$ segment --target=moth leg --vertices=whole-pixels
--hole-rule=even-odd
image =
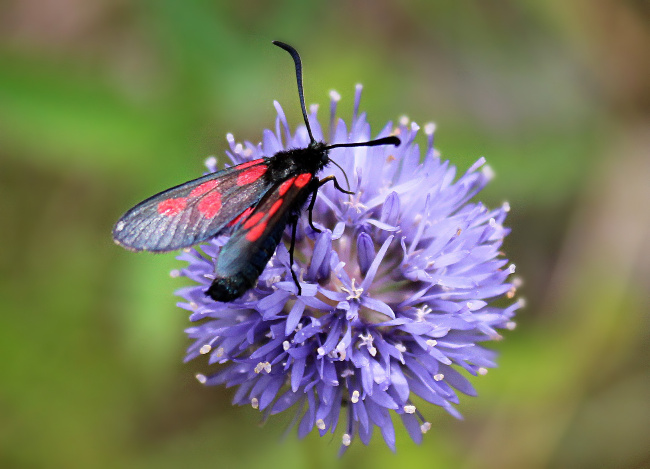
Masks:
[[[328,182],[333,181],[336,189],[343,193],[351,195],[355,195],[355,192],[344,190],[339,184],[335,176],[331,175],[317,181],[313,190],[311,199],[310,203],[308,207],[308,218],[309,224],[314,231],[319,233],[323,231],[319,229],[313,224],[313,209],[315,204],[317,193],[319,188]]]
[[[323,231],[319,229],[313,224],[313,210],[316,200],[317,193],[319,188],[324,180],[322,180],[317,182],[312,192],[311,199],[310,203],[308,207],[308,221],[310,226],[314,231],[319,233]]]
[[[302,293],[301,287],[298,280],[297,276],[293,269],[294,261],[294,252],[296,237],[297,224],[297,220],[292,223],[291,241],[289,250],[290,260],[290,269],[293,280],[296,285],[298,290],[297,295],[301,295]]]
[[[319,187],[330,181],[333,181],[334,183],[335,188],[341,192],[350,195],[355,195],[355,192],[349,191],[342,188],[339,184],[335,176],[331,175],[324,178],[319,181],[318,186]]]

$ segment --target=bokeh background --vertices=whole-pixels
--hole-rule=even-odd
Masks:
[[[419,0],[241,1],[4,0],[0,10],[0,468],[342,467],[531,468],[650,468],[650,124],[650,4],[643,0],[481,0],[461,2]],[[274,121],[273,98],[281,101],[292,124],[301,123],[290,57],[269,43],[274,38],[296,45],[304,58],[307,102],[326,106],[331,88],[341,92],[340,115],[350,116],[355,83],[365,84],[362,106],[375,129],[405,114],[419,123],[437,122],[437,148],[462,171],[483,155],[498,175],[480,197],[492,207],[509,200],[511,233],[503,249],[517,266],[527,304],[518,316],[518,328],[493,346],[500,352],[500,367],[473,381],[480,397],[461,399],[462,422],[432,406],[424,411],[434,426],[419,447],[400,428],[396,455],[387,450],[378,433],[369,448],[356,443],[341,460],[336,457],[340,438],[281,436],[290,418],[278,415],[261,427],[256,410],[230,407],[231,390],[201,387],[194,378],[202,363],[184,364],[186,313],[176,307],[173,291],[182,284],[167,273],[182,264],[171,255],[131,254],[111,244],[110,227],[126,208],[153,193],[202,173],[205,156],[224,154],[226,132],[255,142]]]

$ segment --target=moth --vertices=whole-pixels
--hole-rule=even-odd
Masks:
[[[310,141],[307,147],[286,150],[197,178],[163,191],[139,203],[125,213],[116,223],[112,232],[113,240],[122,247],[134,251],[167,252],[189,247],[206,241],[218,235],[230,233],[230,238],[221,249],[216,260],[214,279],[205,293],[215,301],[226,302],[239,298],[254,285],[275,251],[287,226],[291,226],[290,261],[292,277],[300,295],[301,287],[293,267],[297,223],[305,205],[310,200],[308,208],[309,224],[316,232],[321,231],[313,224],[312,213],[319,187],[331,181],[337,190],[347,194],[355,194],[342,188],[333,175],[320,179],[316,175],[331,162],[329,152],[334,148],[401,144],[399,138],[392,136],[364,142],[339,143],[330,145],[314,139],[307,116],[303,91],[301,58],[295,48],[280,41],[272,43],[288,52],[293,59],[301,108]]]

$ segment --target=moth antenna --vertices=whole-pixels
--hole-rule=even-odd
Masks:
[[[342,143],[330,145],[325,148],[325,150],[329,150],[333,148],[346,147],[373,146],[387,145],[391,144],[395,146],[400,146],[401,142],[399,138],[395,136],[391,136],[382,138],[365,142],[349,143]],[[332,159],[330,161],[339,168],[342,172],[346,181],[347,186],[349,191],[350,187],[348,178],[346,173],[341,166]]]
[[[395,136],[391,136],[382,138],[365,142],[349,143],[339,143],[330,145],[325,148],[327,150],[334,149],[332,148],[347,147],[372,146],[389,145],[400,146],[401,142],[399,138]]]
[[[291,46],[283,42],[274,40],[272,43],[288,52],[294,61],[297,81],[298,92],[304,121],[308,132],[311,143],[316,143],[308,120],[305,103],[303,90],[302,69],[302,63],[298,52]]]

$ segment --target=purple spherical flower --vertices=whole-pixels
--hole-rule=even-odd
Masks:
[[[398,415],[413,440],[419,443],[430,425],[414,403],[414,397],[440,406],[456,417],[457,391],[471,395],[476,393],[462,371],[476,376],[495,366],[494,353],[478,343],[500,338],[498,328],[514,328],[512,318],[520,302],[504,307],[492,304],[498,297],[513,297],[517,283],[508,279],[515,269],[501,255],[500,247],[509,230],[502,225],[509,208],[507,204],[493,210],[471,200],[492,177],[482,158],[457,180],[455,167],[442,160],[433,146],[434,125],[425,126],[427,141],[424,157],[414,140],[420,127],[404,118],[396,128],[389,122],[377,137],[399,134],[402,145],[334,149],[329,153],[349,177],[353,196],[341,193],[330,184],[321,187],[314,210],[314,220],[322,232],[312,230],[303,216],[297,233],[295,270],[301,281],[302,293],[299,297],[291,275],[287,248],[281,243],[253,288],[234,302],[218,303],[203,294],[213,278],[215,261],[228,236],[220,236],[197,249],[186,250],[178,257],[189,264],[178,273],[197,283],[176,292],[185,300],[178,304],[191,312],[190,320],[198,324],[186,330],[193,343],[188,349],[187,360],[208,354],[210,364],[218,365],[212,375],[197,375],[199,382],[210,385],[238,386],[233,402],[251,405],[268,416],[293,408],[300,438],[316,427],[321,436],[336,429],[343,414],[342,450],[357,436],[366,445],[376,425],[390,449],[396,447],[391,411]],[[275,103],[278,114],[274,131],[264,130],[262,144],[236,144],[232,135],[228,135],[230,159],[236,164],[274,154],[284,149],[308,146],[309,138],[304,125],[292,133],[280,105]],[[364,113],[358,112],[361,89],[358,85],[351,125],[335,117],[339,94],[332,92],[328,130],[330,143],[367,141],[373,138]],[[316,140],[326,139],[313,105],[309,118]],[[325,171],[343,181],[340,170],[330,165]],[[215,159],[208,160],[209,170],[215,171]]]

